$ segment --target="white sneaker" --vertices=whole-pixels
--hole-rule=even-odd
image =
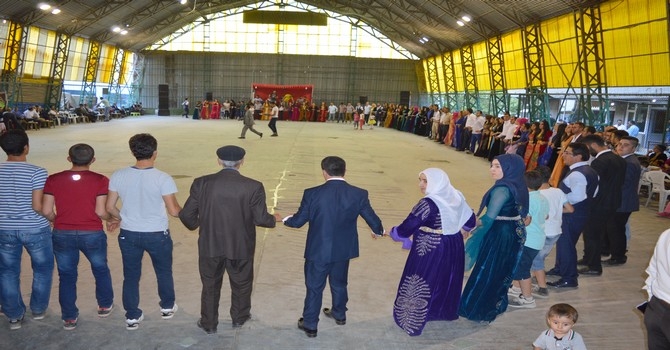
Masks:
[[[178,306],[175,302],[173,306],[173,307],[169,309],[162,309],[160,310],[162,315],[160,316],[164,319],[171,319],[174,315],[178,309]]]
[[[535,300],[532,296],[528,298],[527,298],[522,295],[519,296],[512,299],[509,303],[510,308],[511,307],[518,308],[535,308],[536,306]]]
[[[129,330],[135,330],[139,328],[139,326],[140,322],[144,320],[143,314],[137,319],[126,319],[126,329]]]
[[[507,294],[511,296],[517,297],[521,295],[522,293],[521,289],[518,287],[513,286],[508,289],[508,293]]]

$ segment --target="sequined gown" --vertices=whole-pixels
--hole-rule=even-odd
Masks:
[[[426,322],[436,320],[454,320],[458,318],[458,310],[464,274],[464,248],[463,237],[460,232],[453,234],[443,235],[438,232],[442,227],[439,210],[433,201],[428,198],[422,198],[402,224],[395,228],[399,237],[414,237],[400,282],[393,308],[393,316],[396,324],[411,336],[416,336],[421,334]],[[471,230],[477,224],[474,214],[464,226],[467,231]],[[446,218],[452,220],[456,218]]]

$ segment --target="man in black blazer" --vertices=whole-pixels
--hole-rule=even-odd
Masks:
[[[236,146],[225,146],[217,149],[218,163],[224,167],[221,171],[195,179],[191,187],[189,196],[179,216],[182,222],[188,229],[193,230],[199,227],[198,249],[199,253],[199,270],[202,283],[201,306],[201,318],[196,325],[209,334],[217,332],[219,302],[224,271],[228,271],[231,288],[231,303],[230,312],[233,328],[241,327],[250,317],[252,285],[253,281],[253,263],[256,240],[256,226],[272,228],[282,217],[278,214],[272,215],[267,212],[266,198],[263,184],[240,174],[239,169],[244,162],[245,150]]]
[[[602,274],[601,254],[602,242],[603,237],[608,237],[611,232],[616,232],[615,216],[621,202],[624,179],[626,172],[626,161],[608,148],[602,138],[596,135],[589,135],[582,138],[581,142],[587,145],[590,151],[591,155],[595,157],[591,163],[591,167],[597,172],[599,177],[598,190],[591,208],[591,213],[584,231],[584,258],[583,264],[587,266],[579,270],[580,275],[593,276],[598,276]]]
[[[616,147],[616,153],[626,161],[626,171],[623,185],[621,190],[622,194],[621,203],[614,217],[615,229],[613,232],[608,231],[605,244],[611,255],[610,259],[604,261],[603,264],[613,266],[625,264],[627,260],[626,251],[627,242],[626,231],[626,225],[632,212],[639,211],[639,205],[638,190],[641,173],[641,166],[635,152],[639,142],[638,138],[627,136],[623,136]]]
[[[290,227],[299,228],[309,221],[309,226],[304,256],[305,260],[304,270],[307,290],[302,318],[298,320],[298,328],[304,331],[308,337],[316,337],[323,292],[328,277],[332,296],[332,307],[323,309],[324,315],[335,320],[338,325],[346,324],[347,282],[349,260],[359,256],[359,248],[357,226],[357,218],[361,215],[372,230],[374,238],[382,236],[384,232],[381,221],[370,205],[367,191],[348,184],[344,179],[346,164],[342,157],[328,156],[321,161],[322,174],[326,182],[322,185],[305,190],[298,212],[284,219],[284,224]]]

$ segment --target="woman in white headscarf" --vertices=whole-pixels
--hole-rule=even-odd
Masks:
[[[420,335],[427,321],[457,319],[464,273],[464,232],[468,232],[476,226],[476,217],[462,194],[451,185],[448,175],[440,169],[430,168],[419,173],[419,188],[425,195],[415,206],[403,223],[392,229],[390,235],[394,240],[403,242],[403,248],[411,249],[402,275],[394,305],[394,319],[398,326],[412,336]]]

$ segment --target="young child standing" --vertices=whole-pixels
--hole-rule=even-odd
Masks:
[[[573,206],[569,203],[565,194],[562,190],[550,186],[549,181],[551,174],[551,169],[546,166],[538,166],[535,170],[539,172],[542,178],[542,184],[539,190],[540,194],[546,198],[549,204],[549,212],[548,217],[545,223],[544,231],[546,236],[544,246],[537,255],[533,261],[531,268],[531,272],[535,277],[537,281],[537,286],[533,286],[532,291],[533,296],[541,298],[548,298],[548,293],[544,261],[549,254],[556,243],[561,233],[562,217],[563,213],[572,213],[574,210]]]
[[[513,277],[514,281],[520,288],[521,294],[512,298],[509,303],[509,307],[522,308],[535,308],[536,304],[532,295],[530,273],[532,263],[539,251],[544,245],[545,238],[544,225],[549,209],[548,200],[537,191],[542,184],[542,178],[539,172],[533,170],[525,173],[524,176],[529,192],[529,209],[528,214],[531,218],[531,222],[526,228],[526,240],[518,263]]]
[[[354,129],[358,129],[359,127],[359,123],[361,119],[358,110],[355,110],[354,115]]]
[[[555,304],[549,309],[546,319],[550,329],[543,331],[537,339],[533,343],[534,350],[552,350],[557,349],[562,350],[566,349],[575,350],[586,350],[585,344],[580,334],[571,329],[577,321],[578,317],[578,313],[575,308],[568,304]]]
[[[368,123],[370,127],[370,129],[374,129],[374,126],[376,123],[375,115],[371,113],[369,117]]]

